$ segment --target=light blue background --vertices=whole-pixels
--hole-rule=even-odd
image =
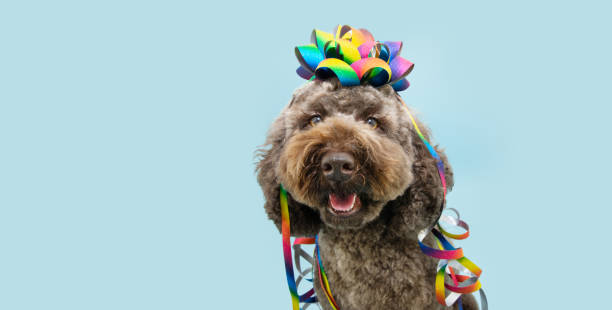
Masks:
[[[292,47],[308,43],[312,28],[330,31],[338,23],[369,28],[377,38],[404,41],[403,56],[417,64],[410,78],[412,87],[401,94],[433,130],[436,142],[445,147],[456,174],[456,185],[448,204],[459,209],[472,228],[472,237],[462,243],[468,256],[485,270],[481,278],[493,309],[593,308],[607,301],[610,216],[609,185],[611,75],[610,6],[603,1],[438,1],[358,2],[305,1],[263,2],[145,1],[53,2],[3,1],[0,5],[0,309],[290,309],[282,262],[280,236],[262,209],[263,198],[254,176],[254,151],[264,140],[267,127],[303,81],[293,72],[298,65]]]

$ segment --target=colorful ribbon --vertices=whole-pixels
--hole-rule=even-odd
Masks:
[[[338,310],[339,308],[333,297],[325,271],[323,267],[318,240],[318,234],[315,239],[316,245],[315,251],[316,253],[318,265],[318,273],[321,286],[326,296],[329,303],[333,310]]]
[[[409,87],[409,83],[405,78],[413,68],[413,63],[399,56],[402,48],[402,42],[395,42],[389,41],[383,42],[375,41],[370,32],[364,29],[358,29],[345,25],[336,27],[335,35],[318,30],[314,30],[311,37],[312,44],[295,47],[295,54],[301,66],[296,70],[300,77],[309,80],[314,78],[325,79],[336,76],[343,86],[354,86],[364,84],[369,84],[375,87],[389,84],[397,91],[402,91]]]
[[[294,274],[291,251],[290,240],[290,223],[288,207],[287,200],[287,194],[285,190],[281,184],[280,191],[281,217],[281,229],[283,244],[283,250],[285,266],[286,275],[293,306],[293,310],[300,310],[299,305],[299,298],[297,292],[297,288],[295,279]]]
[[[312,272],[312,267],[305,270],[301,269],[300,257],[303,257],[312,264],[312,258],[298,246],[302,244],[311,244],[315,242],[313,238],[295,238],[294,243],[294,248],[297,248],[295,257],[296,266],[300,274],[297,281],[295,279],[292,257],[292,252],[290,243],[290,222],[286,191],[281,184],[280,189],[281,221],[281,229],[283,244],[283,252],[285,267],[287,281],[292,301],[292,310],[306,310],[310,304],[317,302],[317,300],[314,294],[314,288],[312,288],[302,295],[298,295],[297,288],[302,280],[309,271]],[[304,308],[300,308],[300,302],[307,304]],[[311,282],[312,282],[312,279],[305,279]]]
[[[423,253],[431,257],[439,259],[435,284],[436,298],[439,303],[443,305],[450,306],[459,301],[460,309],[462,308],[461,295],[479,291],[481,300],[482,310],[488,310],[488,304],[485,293],[481,288],[481,284],[479,278],[482,272],[480,268],[464,256],[462,248],[455,248],[452,244],[445,236],[458,240],[466,239],[469,235],[469,228],[468,224],[461,220],[459,213],[456,209],[450,208],[447,209],[455,213],[457,217],[454,217],[442,214],[436,225],[438,229],[431,227],[423,230],[418,233],[418,243]],[[414,118],[402,98],[398,95],[399,100],[402,102],[419,137],[426,147],[431,155],[436,161],[439,174],[443,189],[443,195],[442,208],[445,209],[447,189],[444,171],[444,164],[433,146],[429,143],[420,130]],[[466,230],[464,234],[453,234],[442,228],[441,222]],[[439,249],[435,249],[427,246],[422,242],[430,232],[433,234]],[[447,282],[447,273],[452,283]],[[450,294],[446,297],[446,290],[450,290]]]

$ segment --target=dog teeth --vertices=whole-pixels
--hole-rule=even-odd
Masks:
[[[347,210],[336,210],[339,211],[341,213],[346,213],[352,211],[354,208],[354,204]]]
[[[357,210],[359,204],[357,202],[358,199],[356,194],[354,193],[349,196],[343,197],[339,197],[334,194],[329,194],[330,212],[340,215],[346,215],[351,214]]]

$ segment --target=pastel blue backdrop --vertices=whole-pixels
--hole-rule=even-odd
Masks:
[[[610,274],[606,265],[610,217],[609,188],[611,51],[609,5],[604,1],[404,1],[392,2],[322,1],[283,2],[127,1],[3,1],[0,5],[0,309],[289,309],[290,302],[282,264],[280,235],[262,210],[263,198],[254,176],[254,151],[264,140],[267,127],[303,81],[293,72],[298,65],[292,47],[308,42],[313,27],[329,31],[339,23],[369,28],[377,38],[404,41],[403,56],[417,64],[409,78],[413,86],[401,94],[433,131],[436,142],[445,147],[456,174],[456,185],[448,204],[459,209],[472,228],[472,237],[461,244],[469,257],[484,269],[482,280],[492,309],[567,309],[604,307]]]

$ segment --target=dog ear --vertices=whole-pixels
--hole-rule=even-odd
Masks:
[[[257,180],[261,187],[265,197],[265,201],[264,208],[269,218],[276,224],[277,228],[281,231],[280,188],[280,183],[277,172],[281,154],[286,140],[285,135],[286,128],[285,123],[284,111],[274,122],[269,130],[265,145],[258,151],[260,159],[257,165]],[[288,204],[290,223],[291,235],[299,237],[310,237],[314,236],[318,233],[321,226],[321,221],[318,213],[313,209],[294,200],[288,192]]]
[[[405,234],[407,229],[410,233],[417,232],[434,224],[439,217],[442,211],[444,195],[442,184],[437,166],[437,161],[431,154],[424,143],[419,136],[417,131],[412,123],[408,123],[405,132],[409,133],[408,143],[403,144],[405,151],[413,156],[413,161],[412,170],[414,177],[413,183],[408,188],[400,197],[389,204],[393,205],[392,209],[400,214],[395,214],[394,218],[399,221],[398,225]],[[443,163],[447,191],[451,191],[453,184],[453,172],[445,154],[438,146],[433,146]],[[415,118],[416,123],[426,140],[430,141],[430,130]]]

